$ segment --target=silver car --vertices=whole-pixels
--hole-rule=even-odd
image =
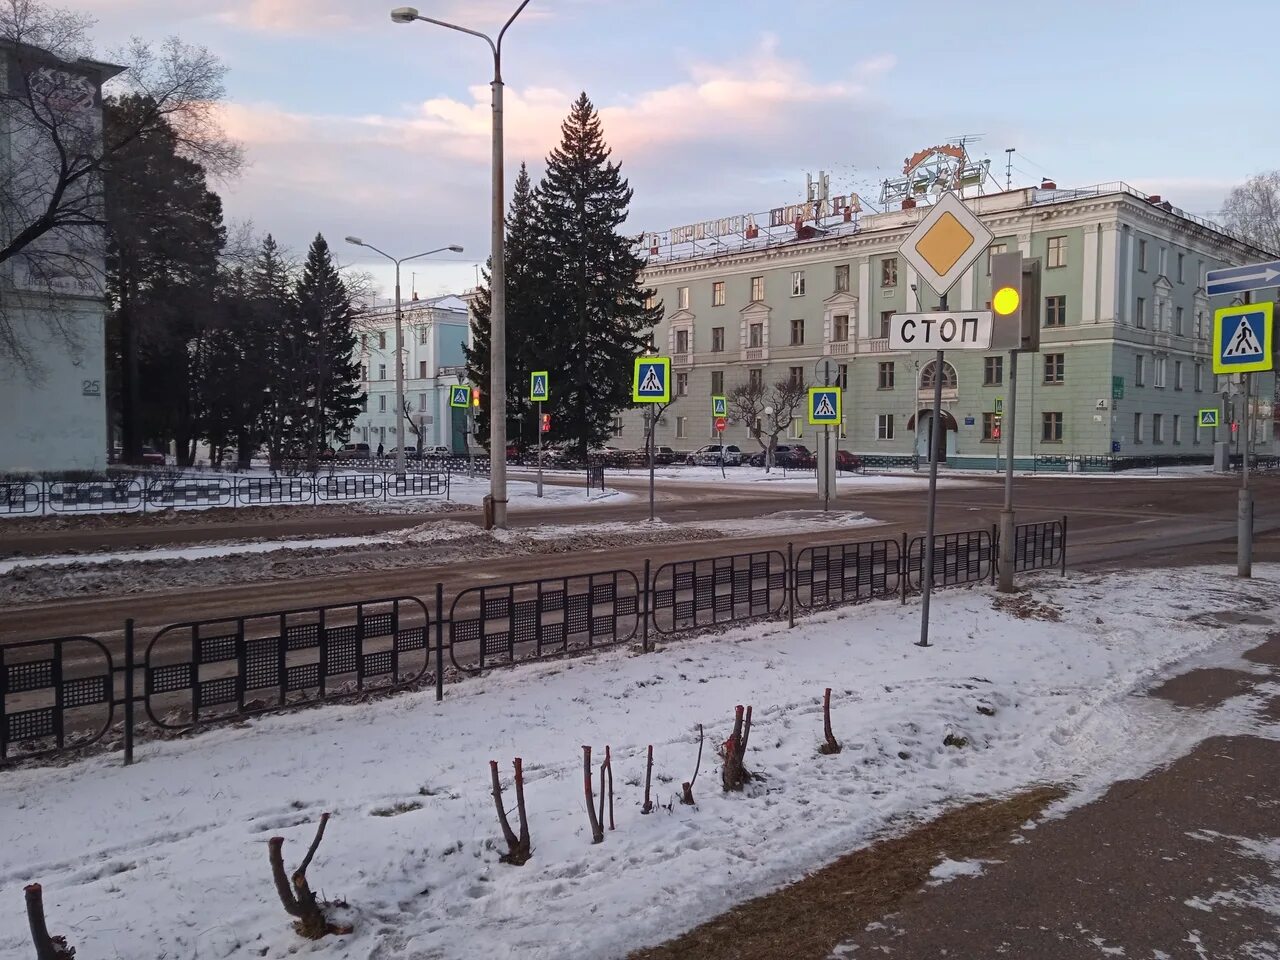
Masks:
[[[686,463],[690,465],[707,466],[719,466],[723,460],[724,466],[739,466],[742,461],[742,454],[740,448],[736,445],[706,444],[687,456]]]

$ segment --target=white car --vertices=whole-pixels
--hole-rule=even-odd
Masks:
[[[720,466],[722,459],[725,466],[739,466],[742,461],[742,454],[740,448],[736,445],[706,444],[687,456],[686,461],[687,465],[712,466]]]
[[[452,449],[445,445],[435,445],[433,446],[427,446],[422,449],[422,458],[447,458],[453,456]]]

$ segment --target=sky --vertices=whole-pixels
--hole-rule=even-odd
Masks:
[[[1214,214],[1230,186],[1277,163],[1280,129],[1270,121],[1270,82],[1247,41],[1249,22],[1269,23],[1275,0],[1222,0],[1211,7],[1179,0],[1080,0],[1053,6],[1004,1],[917,0],[911,5],[859,0],[533,0],[507,34],[503,54],[508,189],[522,160],[537,179],[573,99],[584,90],[601,111],[605,135],[635,192],[626,229],[635,233],[778,206],[803,199],[806,173],[829,172],[833,195],[855,190],[874,199],[880,180],[900,173],[904,157],[931,145],[971,135],[970,154],[989,157],[1001,183],[1012,146],[1015,187],[1052,177],[1062,188],[1122,180],[1202,216]],[[133,36],[159,41],[171,34],[214,51],[228,66],[223,128],[244,145],[248,164],[235,180],[216,184],[230,221],[249,221],[300,255],[319,231],[347,263],[372,272],[389,294],[391,268],[367,251],[341,243],[352,233],[398,257],[457,243],[466,249],[405,266],[404,289],[428,296],[472,287],[489,249],[491,56],[483,40],[424,23],[397,25],[388,17],[395,0],[70,0],[68,5],[96,16],[97,53],[107,54]],[[418,0],[422,13],[486,32],[496,31],[520,0]]]

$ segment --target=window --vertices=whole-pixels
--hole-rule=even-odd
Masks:
[[[847,342],[849,338],[849,316],[841,314],[833,317],[832,337],[831,338],[833,342]]]
[[[1158,267],[1160,276],[1168,277],[1168,249],[1162,246],[1159,250],[1159,258]]]
[[[712,327],[711,352],[724,352],[724,327]]]
[[[1042,442],[1049,443],[1061,443],[1063,438],[1063,414],[1059,412],[1043,412],[1042,417]]]
[[[384,394],[380,394],[378,400],[379,398],[379,412],[386,412],[387,408],[387,396]]]
[[[1134,434],[1133,443],[1138,444],[1143,443],[1143,414],[1139,413],[1134,413]]]
[[[1065,380],[1065,354],[1060,353],[1044,354],[1044,383],[1049,384],[1062,384]]]
[[[424,360],[420,360],[418,374],[419,379],[427,379],[427,362]]]
[[[369,397],[366,393],[362,398],[361,403],[362,412],[369,413]]]
[[[1198,362],[1194,366],[1194,388],[1196,392],[1202,392],[1203,388],[1203,364]]]
[[[676,437],[679,439],[683,439],[687,437],[687,417],[683,416],[676,416]]]
[[[429,328],[424,326],[419,328],[419,345],[428,345],[429,341]]]
[[[1176,278],[1178,283],[1185,283],[1185,278],[1184,265],[1185,255],[1182,253],[1178,253],[1176,261]]]
[[[386,364],[378,364],[378,380],[386,380]]]
[[[360,344],[362,350],[367,352],[368,348],[368,334],[361,334],[360,339]]]
[[[1067,236],[1048,237],[1047,246],[1047,268],[1066,267]]]
[[[1163,432],[1163,414],[1156,413],[1152,417],[1152,443],[1161,445],[1164,441]]]
[[[1153,364],[1153,385],[1157,388],[1164,388],[1166,385],[1166,357],[1155,357]]]
[[[1138,238],[1137,270],[1144,272],[1147,270],[1147,240]]]
[[[1066,325],[1065,307],[1066,303],[1066,297],[1062,295],[1045,297],[1045,327],[1061,327]]]
[[[891,361],[887,362],[880,362],[878,365],[878,389],[883,390],[892,390],[895,386],[895,363]]]
[[[1180,306],[1175,308],[1175,328],[1173,332],[1179,336],[1185,335],[1184,318],[1184,308]]]
[[[368,369],[367,365],[360,365],[360,378],[363,382],[368,380]]]
[[[725,283],[722,281],[713,282],[712,297],[712,306],[721,306],[725,305]]]
[[[924,367],[920,376],[920,390],[933,389],[937,366],[937,360],[928,362]],[[942,376],[942,385],[945,390],[957,390],[957,381],[955,371],[951,364],[944,362]]]
[[[1174,362],[1174,369],[1173,388],[1176,390],[1183,390],[1183,362],[1179,360]]]
[[[898,280],[898,257],[891,257],[883,260],[881,264],[881,287],[896,287]]]
[[[1135,386],[1140,387],[1145,386],[1145,358],[1141,355],[1135,356],[1135,373],[1134,382]]]
[[[1205,316],[1203,311],[1198,311],[1196,315],[1195,328],[1195,338],[1199,340],[1204,338],[1204,328],[1205,330],[1204,320]]]
[[[803,345],[804,341],[804,319],[792,319],[790,326],[790,341],[791,345]]]
[[[805,272],[801,270],[792,272],[792,296],[797,297],[805,295],[806,284],[805,279]]]
[[[714,395],[724,395],[724,372],[719,370],[711,371],[711,393]]]
[[[657,300],[656,293],[650,292],[644,299],[643,304],[644,310],[651,310],[655,308],[657,304]]]
[[[838,367],[836,384],[842,390],[848,390],[848,364],[840,364]]]
[[[892,310],[886,310],[881,312],[880,319],[880,327],[879,336],[882,338],[888,338],[890,334],[891,318],[895,315],[896,311]]]
[[[748,375],[748,381],[749,387],[753,390],[758,390],[763,388],[763,370],[759,369],[750,369]]]
[[[1135,312],[1135,325],[1139,328],[1145,328],[1146,324],[1146,300],[1140,297],[1136,299]]]
[[[789,369],[788,379],[792,386],[799,386],[803,384],[804,380],[804,368],[800,366],[791,366]]]
[[[803,435],[803,421],[799,416],[792,420],[790,426],[789,435],[790,439],[797,440],[802,439]]]
[[[689,376],[687,372],[676,373],[676,396],[687,396],[688,392],[688,384]]]
[[[678,309],[689,309],[690,303],[690,289],[687,285],[677,288],[677,295]]]
[[[1003,380],[1003,356],[988,356],[984,358],[984,386],[1001,385]]]
[[[750,298],[752,302],[762,302],[764,299],[764,276],[756,276],[751,278],[751,291]]]
[[[386,349],[386,332],[379,332],[378,337],[378,347],[381,351]]]
[[[1003,254],[1007,252],[1007,244],[1003,243],[990,245],[988,252],[986,273],[989,277],[991,275],[992,261],[992,256]]]
[[[894,440],[894,415],[890,414],[882,414],[877,416],[877,440]]]
[[[835,280],[834,287],[835,292],[848,292],[850,288],[850,265],[836,265],[834,273]]]
[[[1000,438],[1000,416],[992,412],[984,412],[982,415],[982,442],[997,442]]]
[[[685,329],[681,329],[674,332],[674,338],[675,344],[674,351],[678,354],[687,354],[689,351],[689,330]]]
[[[1176,414],[1172,416],[1172,442],[1176,445],[1181,444],[1181,424],[1182,420],[1181,416]]]
[[[418,404],[417,409],[420,413],[426,410],[427,402],[427,393],[418,393]]]
[[[759,348],[763,346],[763,324],[759,323],[752,323],[749,328],[748,346],[752,348]]]

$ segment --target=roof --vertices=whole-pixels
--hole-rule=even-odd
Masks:
[[[468,308],[466,302],[457,294],[447,294],[434,297],[413,299],[401,297],[401,311],[417,311],[425,308],[453,313],[467,314]],[[395,303],[394,298],[376,298],[359,311],[360,314],[373,314],[394,311]]]
[[[83,57],[72,60],[66,59],[51,51],[37,46],[7,39],[0,38],[0,48],[16,53],[20,58],[24,57],[67,68],[73,68],[87,76],[93,77],[100,85],[127,70],[125,66]]]

